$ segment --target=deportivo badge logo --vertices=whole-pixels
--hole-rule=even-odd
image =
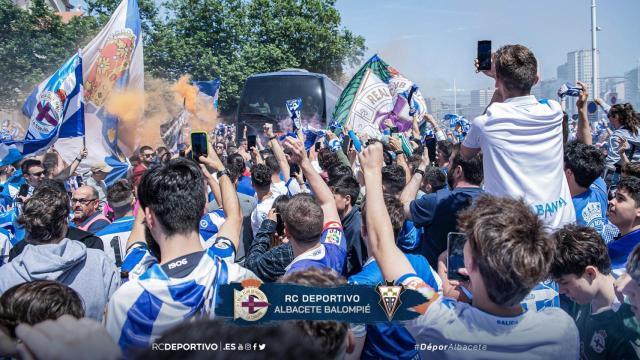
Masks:
[[[341,242],[342,234],[343,233],[339,230],[335,229],[328,229],[326,233],[325,240],[324,242],[328,244],[333,244],[339,246]]]
[[[386,285],[379,284],[376,289],[381,299],[379,303],[385,312],[389,321],[391,321],[401,302],[400,297],[405,288],[401,285],[393,285],[393,282],[387,282]]]
[[[266,296],[259,288],[261,281],[254,279],[247,279],[242,282],[243,289],[240,291],[234,290],[234,320],[240,318],[246,321],[256,321],[262,318],[267,312],[269,304]]]
[[[606,345],[605,340],[607,336],[606,331],[604,330],[599,330],[594,333],[591,340],[590,345],[593,350],[597,353],[601,353],[606,349]]]

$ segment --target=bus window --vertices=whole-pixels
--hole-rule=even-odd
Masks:
[[[320,120],[325,118],[325,110],[321,79],[315,76],[292,75],[275,75],[273,76],[258,76],[247,79],[239,106],[239,122],[251,117],[259,117],[266,121],[281,121],[289,118],[285,103],[289,99],[299,98],[303,100],[302,112],[303,121],[314,117]]]

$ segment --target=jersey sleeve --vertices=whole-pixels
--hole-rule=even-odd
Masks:
[[[346,250],[347,248],[346,243],[346,239],[344,234],[344,230],[341,224],[338,222],[331,221],[324,225],[322,234],[320,242],[326,246],[336,246],[346,254]]]
[[[132,279],[136,279],[142,275],[150,267],[159,261],[148,249],[145,243],[137,242],[130,246],[124,259],[121,266],[121,273],[122,281],[125,282]]]
[[[428,194],[410,202],[410,213],[414,226],[421,227],[427,226],[431,224],[433,220],[437,206],[438,202],[436,193],[431,193],[433,194]]]
[[[423,304],[416,307],[416,311],[424,315],[429,307],[437,300],[439,296],[437,292],[422,279],[418,275],[414,274],[405,274],[398,279],[397,283],[401,284],[407,289],[414,290],[422,294],[427,300],[427,302]]]
[[[232,241],[225,237],[217,237],[214,242],[210,248],[214,255],[216,255],[222,259],[229,262],[233,263],[235,260],[235,248]]]
[[[481,141],[482,130],[480,127],[481,117],[477,117],[479,118],[474,119],[471,124],[463,143],[464,146],[468,148],[480,148],[482,144]]]

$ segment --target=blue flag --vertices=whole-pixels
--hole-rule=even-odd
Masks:
[[[10,139],[0,140],[0,167],[16,161],[22,157],[44,151],[59,138],[67,138],[83,136],[85,131],[82,83],[82,57],[77,53],[65,63],[50,77],[39,85],[22,107],[22,112],[31,120],[24,140],[16,140]]]

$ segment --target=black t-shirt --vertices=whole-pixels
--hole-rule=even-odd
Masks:
[[[172,260],[166,263],[162,266],[163,271],[170,277],[175,278],[183,278],[189,275],[197,266],[204,255],[205,251],[200,251],[194,253],[188,254]]]
[[[65,237],[70,239],[82,242],[87,248],[91,248],[95,249],[104,250],[102,240],[96,236],[92,233],[85,231],[79,229],[74,227],[69,227],[67,233]],[[17,256],[21,253],[24,248],[29,243],[24,240],[19,242],[14,246],[12,248],[9,253],[9,261],[13,260]]]

